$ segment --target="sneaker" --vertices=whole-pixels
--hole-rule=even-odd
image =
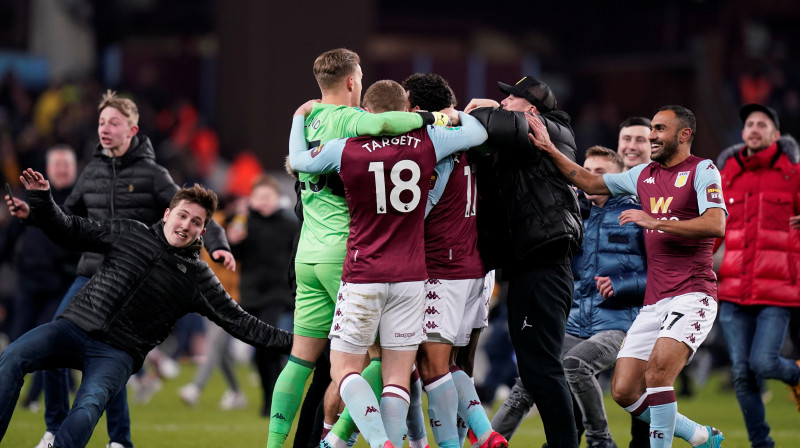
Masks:
[[[241,409],[246,407],[248,403],[247,397],[243,393],[230,390],[226,390],[223,395],[220,401],[219,405],[220,409],[224,410],[228,410]]]
[[[116,442],[111,442],[107,444],[106,443],[106,448],[126,448],[124,445]]]
[[[388,441],[384,444],[383,448],[396,448],[394,444],[390,441]]]
[[[140,388],[134,396],[134,402],[140,404],[147,404],[150,400],[163,386],[161,380],[156,377],[146,377],[140,381]]]
[[[38,443],[34,448],[47,448],[53,444],[55,435],[52,433],[48,431],[46,431],[41,439]]]
[[[796,385],[792,386],[788,386],[790,390],[792,393],[796,405],[799,412],[800,412],[800,382]],[[799,367],[800,365],[800,360],[797,360],[796,363]]]
[[[41,409],[40,405],[38,401],[31,401],[27,402],[21,403],[21,407],[26,410],[30,412],[35,413],[39,412]]]
[[[587,448],[618,448],[617,444],[613,440],[611,437],[607,438],[593,438],[586,436]]]
[[[507,440],[500,434],[495,431],[492,431],[489,437],[485,443],[480,446],[480,448],[507,448],[508,444]]]
[[[721,448],[721,443],[724,439],[723,435],[721,431],[715,428],[710,426],[705,426],[709,433],[709,437],[706,442],[694,448]]]
[[[177,377],[180,373],[180,368],[178,364],[175,360],[168,356],[164,356],[163,358],[159,359],[156,365],[159,374],[162,378],[169,379],[173,379]]]
[[[188,406],[192,407],[196,406],[199,400],[200,396],[200,390],[198,386],[193,383],[189,383],[179,389],[178,394],[181,400]]]

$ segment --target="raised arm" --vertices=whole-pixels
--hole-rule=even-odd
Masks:
[[[526,114],[525,116],[529,126],[533,133],[528,135],[528,137],[536,147],[548,154],[561,173],[577,186],[587,193],[592,194],[610,194],[611,192],[604,181],[602,175],[594,175],[570,159],[557,149],[550,139],[547,129],[538,117],[534,115]]]
[[[56,205],[51,196],[49,183],[42,174],[29,168],[19,177],[27,191],[35,224],[54,242],[70,250],[103,253],[110,249],[111,245],[119,233],[109,221],[102,222],[72,215],[68,216]]]

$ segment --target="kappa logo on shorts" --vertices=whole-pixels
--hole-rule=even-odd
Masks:
[[[706,297],[703,298],[699,300],[705,306],[709,306],[709,299]]]
[[[434,322],[428,321],[425,326],[429,329],[439,328],[437,327],[439,326],[435,323]]]
[[[701,315],[699,316],[703,318],[707,317],[705,315],[705,311],[701,309],[697,311],[698,315]]]
[[[343,314],[340,309],[337,308],[335,314],[337,316],[343,316]]]
[[[431,315],[436,314],[441,314],[440,312],[436,310],[436,308],[432,306],[428,306],[425,312],[425,314]]]
[[[427,279],[425,282],[425,284],[429,284],[433,285],[437,284],[441,284],[441,282],[437,279]]]
[[[695,334],[691,334],[686,337],[686,339],[687,339],[693,343],[697,342],[696,341],[696,339],[694,335]]]
[[[381,413],[373,406],[367,406],[366,411],[364,415],[365,416],[371,413]]]
[[[340,326],[338,322],[337,325],[336,323],[333,329],[335,330],[333,331],[339,331],[341,327]]]
[[[700,331],[701,327],[701,326],[699,322],[695,322],[691,325],[697,330],[695,331]]]
[[[440,298],[436,292],[434,291],[429,291],[426,295],[426,299],[429,300],[435,300]]]
[[[337,299],[337,301],[344,301],[343,295],[340,293],[339,292]]]

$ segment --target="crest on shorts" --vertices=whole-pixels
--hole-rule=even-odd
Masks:
[[[690,171],[681,171],[683,172],[679,172],[675,182],[674,186],[679,188],[684,186],[686,183],[690,174]]]

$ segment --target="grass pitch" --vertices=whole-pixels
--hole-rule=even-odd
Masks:
[[[268,420],[259,416],[260,393],[248,367],[240,367],[238,371],[241,384],[249,399],[249,404],[245,410],[219,411],[218,403],[225,386],[218,372],[212,376],[196,408],[188,408],[178,399],[177,390],[192,378],[196,367],[191,363],[183,363],[179,378],[165,382],[163,388],[146,404],[131,403],[133,441],[139,448],[210,447],[266,447]],[[717,375],[692,398],[679,398],[679,411],[699,422],[720,428],[726,437],[722,448],[750,448],[740,411],[733,392],[721,387],[721,375]],[[800,417],[789,392],[782,383],[771,380],[768,384],[770,398],[766,406],[768,421],[778,448],[800,448]],[[17,407],[8,431],[0,446],[12,448],[33,448],[45,431],[42,411],[35,413]],[[511,447],[538,448],[546,441],[541,421],[537,416],[527,419],[510,443]],[[629,440],[629,416],[606,395],[606,406],[613,435],[620,448],[627,447]],[[107,440],[104,417],[98,425],[88,446],[92,448],[104,448]],[[675,440],[674,447],[690,446],[682,440]],[[362,448],[369,446],[361,439],[357,446]],[[429,442],[433,446],[433,439],[429,431]]]

